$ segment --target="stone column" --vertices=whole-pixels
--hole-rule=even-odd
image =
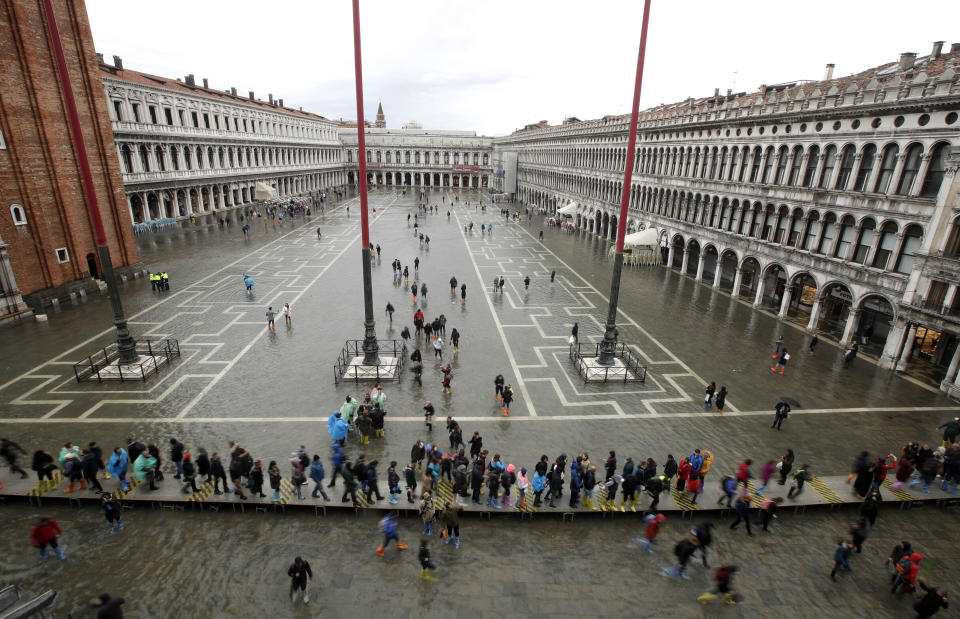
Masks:
[[[190,193],[189,188],[184,189],[185,203],[185,211],[187,217],[193,216],[194,212],[193,206]]]
[[[816,188],[818,187],[824,171],[826,162],[825,149],[824,152],[821,152],[818,158],[817,167],[811,182],[811,188]]]
[[[906,322],[901,318],[895,320],[889,333],[882,353],[880,359],[879,366],[885,369],[892,370],[896,367],[897,356],[906,331]]]
[[[681,272],[682,274],[686,274],[687,272],[689,257],[689,247],[685,245],[682,259]]]
[[[674,262],[675,254],[675,247],[671,237],[668,236],[669,241],[668,254],[668,265],[667,263],[668,268],[672,268]]]
[[[940,387],[940,391],[947,391],[949,385],[952,383],[960,385],[960,377],[957,373],[960,366],[960,346],[958,346],[955,351],[945,377],[942,381]]]
[[[906,340],[904,344],[902,352],[896,365],[896,371],[901,372],[905,371],[909,361],[916,336],[917,324],[910,324]]]
[[[822,306],[822,295],[818,294],[815,299],[814,303],[812,307],[810,316],[806,330],[809,333],[815,333],[816,331],[819,320],[819,316]]]
[[[916,176],[907,195],[912,196],[919,196],[925,178],[931,163],[931,153],[928,151],[922,158],[920,167]]]
[[[778,314],[778,318],[783,319],[787,317],[788,310],[791,302],[792,297],[792,293],[793,287],[789,285],[785,286],[785,287],[783,296],[779,310]]]
[[[861,314],[861,310],[858,308],[851,307],[848,312],[848,316],[840,343],[842,346],[846,346],[850,344],[855,336],[855,332],[858,325]]]
[[[718,255],[713,279],[712,288],[716,289],[719,288],[721,282],[722,268],[722,257]]]
[[[902,173],[905,166],[906,156],[906,150],[900,152],[897,158],[897,162],[892,175],[891,180],[886,193],[892,195],[896,194]]]
[[[695,280],[700,281],[703,276],[703,272],[705,264],[705,251],[702,246],[699,254]]]
[[[760,307],[762,304],[763,295],[765,290],[765,282],[766,278],[761,270],[757,283],[757,288],[753,304],[753,307]]]
[[[742,271],[739,264],[736,269],[735,277],[733,287],[731,294],[732,297],[738,297],[740,293],[740,289],[742,284]]]

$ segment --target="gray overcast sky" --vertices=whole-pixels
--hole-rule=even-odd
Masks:
[[[642,14],[642,1],[582,2],[518,0],[455,2],[451,0],[361,0],[366,118],[373,120],[379,100],[383,102],[389,128],[413,119],[429,129],[467,129],[498,136],[543,118],[554,124],[571,115],[584,119],[629,112]],[[641,108],[711,94],[714,88],[752,91],[760,85],[822,77],[825,63],[835,62],[837,77],[897,59],[902,51],[928,55],[933,41],[960,42],[960,2],[916,0],[905,2],[843,0],[792,2],[761,0],[719,1],[653,0]],[[350,0],[248,2],[166,0],[162,3],[86,0],[97,51],[123,57],[125,67],[167,77],[208,77],[211,87],[285,98],[285,104],[333,118],[355,119],[351,8]]]

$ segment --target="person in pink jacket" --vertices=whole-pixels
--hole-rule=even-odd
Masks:
[[[520,509],[526,506],[525,498],[527,489],[531,486],[526,476],[527,470],[524,466],[516,476],[516,480],[518,491],[518,499],[515,508]]]

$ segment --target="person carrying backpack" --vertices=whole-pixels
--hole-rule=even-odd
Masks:
[[[802,492],[805,482],[810,480],[811,476],[809,472],[809,464],[804,463],[801,467],[797,469],[793,476],[793,481],[787,495],[788,498],[793,498],[797,496]]]

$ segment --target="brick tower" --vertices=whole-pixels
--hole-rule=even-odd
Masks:
[[[382,103],[379,103],[376,117],[375,126],[377,128],[386,128],[386,123]]]
[[[0,256],[5,243],[8,260],[0,263],[0,277],[6,271],[9,281],[0,281],[0,309],[4,306],[2,295],[10,289],[19,291],[32,309],[39,309],[55,298],[64,298],[79,288],[96,290],[94,279],[101,271],[94,235],[84,198],[81,179],[41,3],[36,0],[6,0],[0,3],[0,58],[7,59],[0,67]],[[139,264],[139,258],[92,38],[84,1],[53,2],[82,128],[114,268],[122,274]]]

